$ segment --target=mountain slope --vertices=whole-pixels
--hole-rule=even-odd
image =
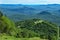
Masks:
[[[0,11],[0,14],[2,14],[2,16],[0,16],[0,33],[3,34],[4,33],[8,35],[12,35],[12,32],[16,33],[17,32],[13,32],[16,30],[14,22],[12,21],[1,13]],[[15,35],[15,34],[14,33],[14,35]]]
[[[29,32],[32,31],[30,34],[33,32],[36,33],[36,37],[45,38],[45,39],[51,39],[52,40],[54,39],[54,40],[57,40],[57,34],[58,34],[58,30],[57,30],[58,28],[57,28],[58,26],[56,26],[55,24],[52,24],[52,23],[43,20],[40,20],[40,19],[31,19],[31,20],[25,20],[25,21],[21,21],[16,23],[17,25],[16,26],[21,29],[24,30],[25,29],[25,30],[28,30]],[[29,34],[28,34],[28,37],[29,37]],[[55,37],[55,38],[52,37]],[[30,31],[29,30],[30,30]],[[56,38],[56,39],[55,39]]]
[[[34,16],[39,19],[39,18],[45,20],[51,21],[51,22],[56,24],[59,25],[60,25],[60,17],[57,16],[52,14],[52,13],[47,11],[43,11],[39,13]]]

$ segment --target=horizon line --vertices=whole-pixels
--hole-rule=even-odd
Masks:
[[[46,4],[19,4],[21,5],[44,5],[55,4],[55,5],[60,4],[60,3],[50,3]],[[12,4],[10,3],[0,3],[1,4]],[[18,4],[19,3],[12,3],[14,4]]]

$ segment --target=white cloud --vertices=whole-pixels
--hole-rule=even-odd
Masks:
[[[60,1],[60,0],[48,0],[47,3],[58,3],[59,5]]]
[[[15,3],[19,4],[17,3],[24,4],[43,4],[54,3],[60,3],[60,0],[0,0],[0,3],[11,3],[9,4],[13,3],[17,4]]]

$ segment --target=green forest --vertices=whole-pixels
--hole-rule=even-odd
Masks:
[[[59,28],[57,25],[51,22],[45,21],[47,20],[36,19],[32,19],[24,20],[16,22],[13,21],[6,16],[2,14],[4,13],[0,12],[0,40],[58,40],[59,32],[58,28]]]

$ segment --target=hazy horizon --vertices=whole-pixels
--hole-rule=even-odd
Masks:
[[[1,5],[60,5],[60,4],[0,4]]]

